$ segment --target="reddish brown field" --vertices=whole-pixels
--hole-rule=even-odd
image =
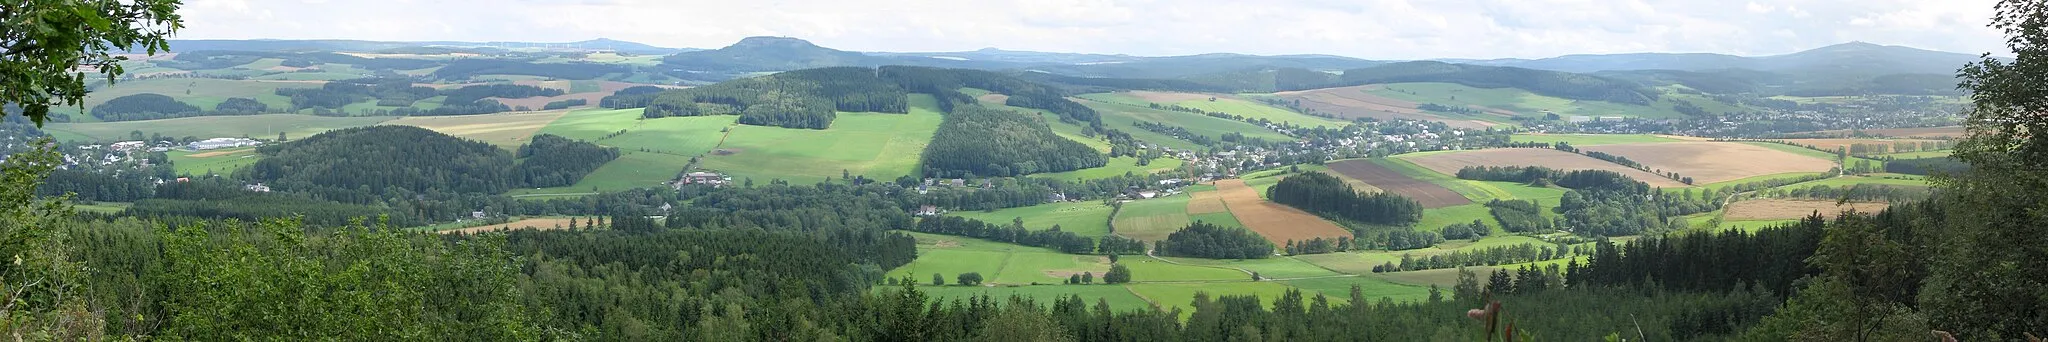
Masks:
[[[1274,93],[1284,99],[1299,100],[1303,107],[1345,118],[1405,119],[1414,120],[1442,121],[1453,127],[1462,128],[1489,128],[1497,125],[1489,122],[1470,120],[1451,120],[1440,116],[1429,114],[1417,108],[1418,103],[1377,96],[1365,92],[1366,90],[1377,89],[1379,85],[1358,86],[1318,89],[1310,90]],[[1487,110],[1498,115],[1498,110]]]
[[[1935,142],[1940,140],[1920,139],[1788,139],[1784,141],[1794,144],[1812,146],[1821,149],[1830,150],[1834,150],[1838,148],[1845,148],[1849,145],[1856,144],[1874,144],[1891,145],[1897,143],[1908,143]]]
[[[1873,213],[1888,208],[1888,203],[1847,203],[1838,206],[1835,200],[1802,200],[1760,199],[1737,202],[1728,205],[1723,219],[1731,221],[1740,220],[1771,220],[1804,218],[1817,212],[1826,217],[1835,217],[1845,210],[1853,210],[1864,213]]]
[[[1837,166],[1833,161],[1796,154],[1748,144],[1731,142],[1671,142],[1667,143],[1644,143],[1589,146],[1580,149],[1618,155],[1643,164],[1655,170],[1678,173],[1682,176],[1695,178],[1695,184],[1706,184],[1764,175],[1801,172],[1825,172]]]
[[[1603,170],[1617,172],[1656,187],[1685,187],[1685,184],[1647,172],[1577,154],[1546,148],[1515,148],[1511,149],[1492,149],[1433,154],[1417,157],[1401,158],[1445,175],[1456,175],[1460,169],[1470,166],[1535,166],[1563,170]]]
[[[1243,226],[1261,235],[1276,245],[1283,245],[1288,241],[1304,241],[1315,238],[1330,239],[1353,236],[1350,231],[1321,218],[1297,209],[1268,201],[1260,197],[1257,190],[1246,185],[1238,178],[1214,182],[1218,190],[1212,192],[1219,194],[1222,201]]]
[[[1419,202],[1426,208],[1438,208],[1472,203],[1470,200],[1442,186],[1408,176],[1366,160],[1349,160],[1327,164],[1328,168],[1343,175],[1372,185],[1380,189],[1411,198]]]
[[[438,233],[446,234],[455,233],[473,234],[514,229],[540,229],[544,230],[559,229],[568,229],[570,218],[530,218],[504,224],[483,226],[439,231]],[[584,219],[578,219],[580,223]]]

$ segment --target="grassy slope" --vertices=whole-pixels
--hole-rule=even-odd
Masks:
[[[203,110],[210,110],[228,98],[235,97],[250,98],[266,104],[273,111],[281,112],[290,108],[290,98],[274,94],[277,88],[316,88],[322,85],[316,82],[285,82],[245,80],[233,80],[202,78],[160,78],[117,82],[115,85],[93,90],[84,103],[84,108],[89,109],[106,101],[123,96],[145,93],[155,93],[172,97],[182,102],[196,106]],[[70,107],[53,108],[52,112],[62,113],[78,113],[77,109]]]
[[[950,214],[997,224],[1009,224],[1015,218],[1023,218],[1025,227],[1032,230],[1044,230],[1056,225],[1061,226],[1062,230],[1089,237],[1101,237],[1109,234],[1108,222],[1112,208],[1096,201],[1053,203],[1025,207],[1002,209],[991,212],[977,211],[961,211]]]
[[[252,165],[261,159],[260,155],[254,152],[255,148],[234,149],[203,151],[194,151],[174,150],[166,153],[170,160],[176,173],[182,175],[230,174],[235,170]],[[226,154],[195,158],[190,156],[195,154],[225,152]]]
[[[43,129],[61,141],[79,141],[96,140],[106,142],[129,140],[131,131],[142,131],[145,136],[159,133],[165,136],[178,137],[193,136],[201,139],[221,137],[240,137],[245,135],[259,139],[274,139],[278,132],[284,132],[292,139],[313,135],[334,129],[372,125],[391,120],[393,117],[328,117],[288,114],[267,114],[246,116],[209,116],[154,120],[93,123],[50,123]]]
[[[1065,180],[1080,180],[1119,177],[1127,173],[1138,174],[1157,173],[1177,169],[1185,163],[1181,160],[1169,158],[1161,158],[1152,160],[1147,166],[1136,166],[1137,158],[1127,156],[1108,159],[1106,166],[1065,172],[1033,174],[1028,177]]]
[[[1394,99],[1423,103],[1434,103],[1448,105],[1474,105],[1507,110],[1530,116],[1540,116],[1545,109],[1561,115],[1602,116],[1621,116],[1655,118],[1677,118],[1686,116],[1671,109],[1667,100],[1647,106],[1597,101],[1581,101],[1540,95],[1516,88],[1484,89],[1449,83],[1394,83],[1368,93]]]
[[[686,166],[690,157],[704,154],[716,145],[723,134],[719,131],[730,126],[736,117],[732,116],[675,117],[641,120],[639,109],[608,110],[595,109],[572,112],[541,129],[540,133],[557,135],[573,139],[585,140],[621,149],[621,157],[602,166],[576,184],[566,187],[520,190],[514,194],[580,193],[596,191],[612,191],[641,187],[650,187],[671,179]],[[599,139],[622,130],[627,132],[607,139]]]
[[[1345,121],[1305,115],[1289,110],[1275,107],[1251,101],[1222,97],[1214,101],[1204,100],[1182,101],[1174,104],[1186,107],[1199,109],[1211,112],[1220,112],[1243,116],[1250,118],[1261,118],[1276,122],[1286,122],[1307,127],[1318,127],[1341,128],[1350,124]]]
[[[1117,235],[1145,240],[1158,240],[1185,226],[1193,220],[1186,213],[1186,206],[1191,197],[1188,193],[1168,197],[1125,202],[1115,221]]]
[[[837,179],[846,171],[873,179],[887,180],[915,173],[923,150],[935,133],[942,119],[934,99],[927,95],[911,95],[912,110],[908,114],[868,113],[841,113],[828,130],[796,129],[760,126],[735,126],[732,133],[719,148],[737,152],[732,155],[705,157],[703,164],[704,168],[732,174],[735,178],[750,177],[760,181],[782,179],[805,184],[828,178]]]
[[[1079,101],[1083,104],[1101,113],[1103,122],[1107,127],[1131,133],[1141,139],[1179,149],[1199,149],[1200,146],[1164,135],[1148,136],[1139,133],[1152,133],[1134,126],[1134,121],[1162,122],[1181,127],[1195,134],[1219,139],[1225,133],[1234,132],[1253,138],[1258,138],[1270,141],[1292,141],[1292,138],[1267,129],[1243,122],[1197,114],[1152,109],[1141,105],[1126,104],[1113,98],[1105,101]],[[1088,94],[1080,96],[1085,99],[1103,99],[1102,94]],[[1164,138],[1172,141],[1157,140],[1159,136]],[[1177,147],[1175,141],[1184,143]]]

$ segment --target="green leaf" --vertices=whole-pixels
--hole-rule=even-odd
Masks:
[[[87,6],[82,5],[77,7],[72,8],[73,13],[75,14],[89,26],[98,31],[106,31],[110,29],[111,23],[109,20],[97,13]]]

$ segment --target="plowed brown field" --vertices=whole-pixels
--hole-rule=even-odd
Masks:
[[[1214,182],[1217,188],[1216,193],[1242,225],[1271,241],[1276,245],[1283,245],[1288,241],[1304,241],[1318,237],[1328,239],[1353,236],[1349,230],[1309,213],[1265,200],[1259,196],[1257,190],[1246,185],[1238,178]]]
[[[1404,159],[1434,171],[1448,175],[1456,175],[1460,169],[1470,166],[1535,166],[1563,170],[1603,170],[1617,172],[1656,187],[1685,187],[1685,184],[1647,172],[1577,154],[1546,148],[1514,148],[1512,149],[1491,149],[1435,154]]]
[[[1621,156],[1658,170],[1678,173],[1682,176],[1695,178],[1695,184],[1707,184],[1764,175],[1801,172],[1825,172],[1837,166],[1833,161],[1743,143],[1727,142],[1670,142],[1605,145],[1580,147],[1584,150],[1602,152]]]
[[[1470,200],[1442,186],[1408,176],[1366,160],[1348,160],[1327,164],[1329,169],[1349,177],[1372,185],[1377,188],[1414,199],[1426,208],[1438,208],[1472,203]]]
[[[1274,93],[1282,98],[1300,101],[1302,107],[1348,119],[1355,118],[1399,119],[1434,121],[1441,121],[1453,127],[1478,129],[1496,126],[1496,124],[1482,121],[1450,119],[1427,113],[1417,108],[1418,103],[1388,98],[1369,94],[1365,90],[1377,89],[1380,85],[1363,85],[1358,86],[1330,88]],[[1487,110],[1490,114],[1494,110]]]

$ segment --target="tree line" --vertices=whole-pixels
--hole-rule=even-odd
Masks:
[[[1421,219],[1422,206],[1414,200],[1387,192],[1365,193],[1356,190],[1335,177],[1319,172],[1305,172],[1282,179],[1275,185],[1267,190],[1267,198],[1275,202],[1302,209],[1309,212],[1353,221],[1392,226],[1412,225]]]
[[[1261,259],[1274,255],[1275,245],[1247,229],[1225,227],[1198,221],[1186,226],[1172,233],[1165,239],[1155,243],[1155,249],[1159,255],[1219,259]]]

